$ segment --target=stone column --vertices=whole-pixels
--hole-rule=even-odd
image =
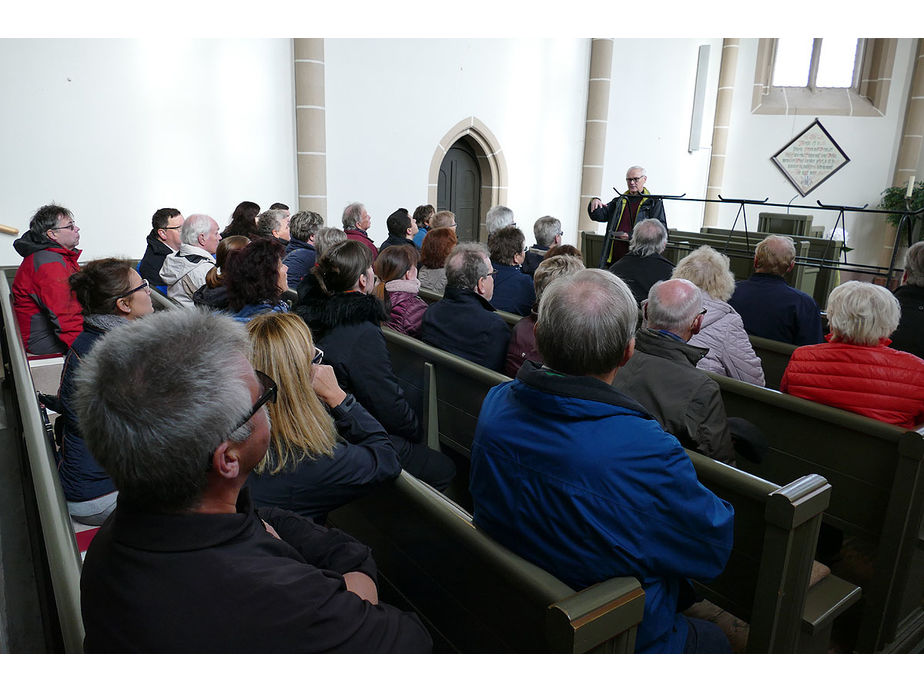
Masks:
[[[600,196],[603,182],[603,171],[612,67],[613,39],[592,39],[586,117],[581,189],[581,197],[577,227],[579,233],[582,231],[593,232],[597,231],[597,222],[592,221],[587,214],[587,206],[591,198]],[[580,246],[580,236],[575,243]]]
[[[294,40],[295,72],[296,134],[298,193],[298,209],[316,211],[323,216],[326,225],[339,226],[340,219],[329,220],[327,213],[325,88],[324,38],[303,38]]]
[[[711,153],[706,192],[706,199],[715,199],[722,191],[729,128],[732,112],[732,103],[734,91],[734,83],[740,44],[740,39],[723,39],[721,63],[716,103]],[[715,226],[718,222],[720,203],[706,203],[702,226]]]

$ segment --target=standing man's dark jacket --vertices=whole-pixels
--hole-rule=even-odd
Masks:
[[[443,298],[430,306],[424,315],[420,335],[421,341],[502,373],[510,337],[510,329],[502,317],[495,313],[495,308],[485,299],[473,290],[447,286]]]
[[[823,343],[823,331],[819,308],[811,296],[787,284],[783,277],[775,274],[755,272],[746,280],[736,282],[735,292],[728,302],[741,316],[745,330],[748,334],[799,346]]]
[[[669,280],[675,265],[660,254],[649,255],[644,257],[630,252],[609,267],[609,271],[622,279],[632,292],[636,300],[639,304],[646,299],[652,286],[659,281]]]
[[[709,351],[684,342],[676,337],[648,329],[642,329],[637,332],[635,353],[617,373],[612,386],[636,400],[661,423],[665,430],[678,438],[682,445],[723,462],[734,462],[734,451],[727,418],[718,384],[702,370],[696,368],[696,363]]]
[[[901,310],[901,317],[899,325],[895,332],[891,335],[890,347],[911,353],[924,359],[924,287],[906,284],[897,288],[894,294],[899,301]]]
[[[142,279],[147,279],[152,287],[157,286],[166,286],[160,275],[160,271],[163,265],[165,257],[175,252],[171,247],[161,241],[157,234],[156,230],[152,230],[147,237],[147,247],[138,267],[138,272]]]
[[[619,226],[623,215],[627,209],[627,201],[634,197],[627,194],[615,196],[608,204],[591,211],[590,206],[593,200],[588,204],[587,211],[591,219],[598,222],[606,222],[606,236],[598,267],[607,268],[612,261],[612,248],[615,234]],[[649,197],[649,192],[646,187],[642,192],[642,199],[637,211],[636,216],[629,228],[634,228],[634,225],[646,219],[658,219],[667,229],[667,224],[662,199]],[[631,240],[632,233],[630,229],[629,237],[625,242]]]
[[[417,616],[384,604],[374,605],[346,589],[342,574],[359,571],[376,580],[376,568],[369,549],[345,534],[316,525],[308,519],[279,509],[254,510],[248,489],[241,490],[235,514],[151,514],[130,509],[122,500],[94,539],[88,551],[81,575],[81,606],[86,635],[84,643],[86,652],[190,653],[429,652],[433,641]],[[267,533],[261,518],[275,528],[280,540]]]

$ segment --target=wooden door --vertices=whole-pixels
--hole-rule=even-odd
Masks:
[[[480,211],[479,206],[481,187],[480,172],[474,152],[466,143],[459,141],[452,146],[442,161],[439,171],[437,205],[438,210],[448,209],[455,214],[457,226],[456,231],[459,242],[477,241],[480,222]]]

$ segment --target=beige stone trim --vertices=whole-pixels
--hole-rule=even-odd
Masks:
[[[752,98],[752,113],[760,115],[839,115],[873,117],[880,117],[884,115],[887,102],[897,43],[897,39],[865,39],[862,62],[856,87],[840,88],[772,87],[771,82],[777,39],[759,39]]]
[[[924,139],[924,40],[918,38],[914,47],[915,59],[905,111],[902,136],[900,141],[892,185],[906,185],[909,177],[916,174],[920,161]]]
[[[507,204],[508,176],[506,161],[498,140],[484,123],[472,115],[454,125],[440,141],[431,160],[428,177],[428,203],[435,207],[437,203],[439,170],[446,153],[459,140],[466,139],[475,151],[481,177],[480,216],[478,238],[483,241],[488,237],[484,220],[487,212],[492,206]]]
[[[613,38],[597,39],[591,39],[591,51],[588,78],[588,95],[587,99],[581,185],[581,199],[587,201],[599,195],[602,188],[612,72],[613,52]],[[578,210],[577,228],[579,239],[582,231],[594,233],[599,232],[600,224],[591,220],[587,214],[586,204],[581,204]]]
[[[709,167],[706,192],[707,199],[712,199],[721,194],[722,190],[734,91],[734,83],[741,39],[723,39],[720,69]],[[706,203],[704,210],[703,226],[717,226],[720,205],[716,203]],[[760,45],[757,51],[760,55]]]
[[[326,122],[324,40],[319,38],[294,39],[296,147],[299,210],[311,210],[323,215],[327,224],[326,151]]]

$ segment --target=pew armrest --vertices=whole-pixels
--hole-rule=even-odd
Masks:
[[[806,597],[801,626],[800,643],[800,652],[822,654],[828,651],[833,623],[836,618],[861,598],[861,588],[830,573],[809,588]]]
[[[546,621],[550,640],[554,641],[555,651],[580,653],[592,651],[630,653],[634,652],[636,631],[643,614],[645,596],[640,584],[634,577],[617,577],[594,585],[552,604],[548,608]]]

